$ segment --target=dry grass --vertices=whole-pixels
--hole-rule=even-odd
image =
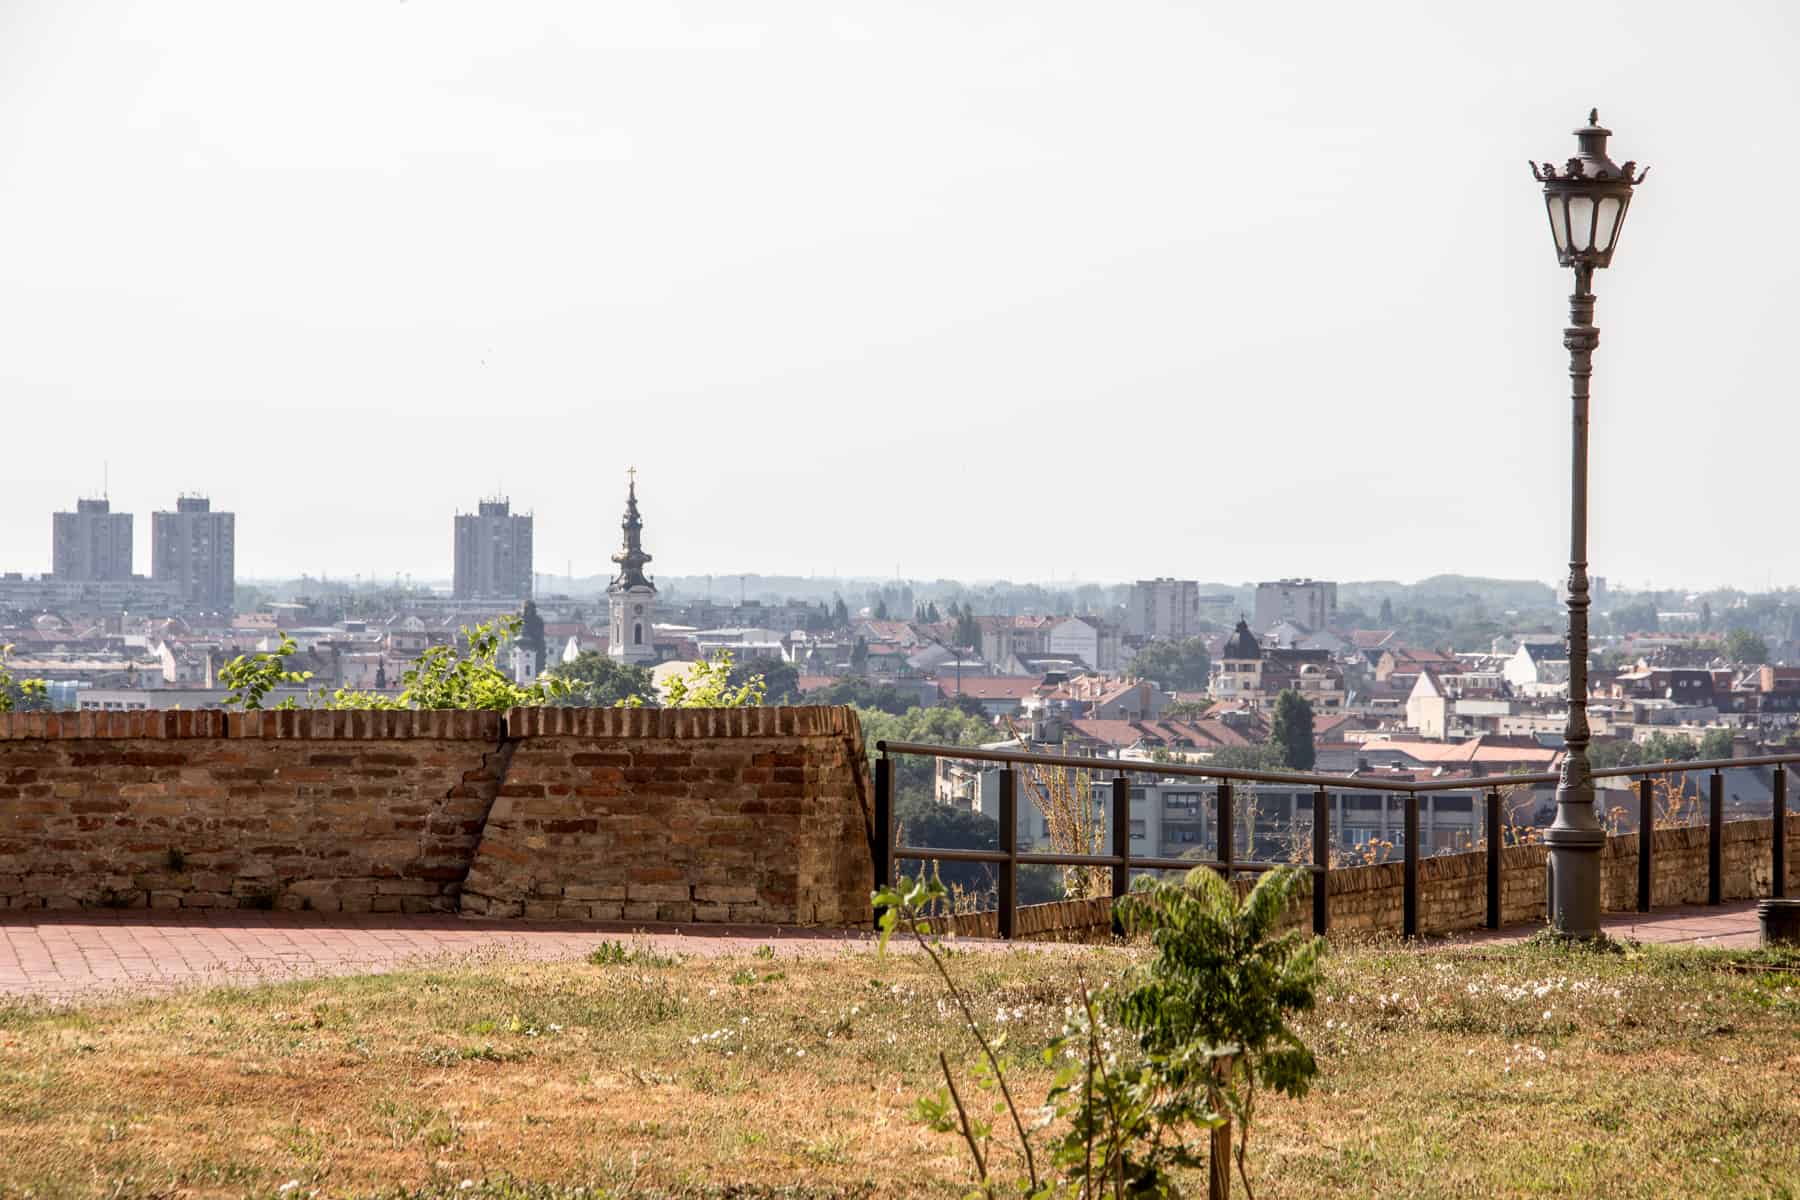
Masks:
[[[482,963],[404,974],[226,989],[65,1009],[0,1008],[0,1195],[439,1196],[588,1195],[959,1195],[969,1178],[957,1144],[910,1121],[911,1100],[933,1086],[936,1050],[967,1063],[973,1045],[939,1005],[942,992],[920,956],[664,961],[629,953],[604,963]],[[1421,1195],[1795,1196],[1800,1173],[1800,975],[1742,968],[1746,956],[1657,950],[1602,957],[1541,950],[1423,953],[1380,946],[1342,949],[1329,960],[1328,1000],[1303,1026],[1322,1058],[1321,1084],[1304,1103],[1268,1102],[1252,1153],[1263,1196]],[[1058,1028],[1077,964],[1095,978],[1126,968],[1132,951],[955,954],[950,964],[990,1017],[1004,1011],[1014,1053],[1027,1057]],[[1014,1082],[1021,1097],[1042,1096],[1042,1073],[1021,1067]]]

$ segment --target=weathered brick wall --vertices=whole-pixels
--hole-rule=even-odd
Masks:
[[[109,906],[306,908],[350,912],[454,909],[503,761],[499,713],[325,712],[147,712],[110,714],[0,714],[0,906],[68,908]]]
[[[1486,854],[1481,851],[1424,858],[1419,865],[1419,929],[1422,934],[1441,934],[1479,928],[1486,920]],[[1337,932],[1399,932],[1403,923],[1404,865],[1396,862],[1332,870],[1329,877],[1331,928]],[[1704,825],[1657,829],[1653,847],[1653,908],[1705,903],[1708,890],[1708,830]],[[1764,898],[1771,893],[1773,821],[1765,819],[1730,821],[1722,827],[1722,899]],[[1501,850],[1502,922],[1508,924],[1546,919],[1546,848],[1536,844]],[[1108,901],[1065,901],[1020,907],[1018,935],[1040,940],[1077,940],[1110,932]],[[1610,837],[1602,850],[1602,905],[1608,912],[1636,909],[1638,836],[1634,833]],[[995,937],[998,925],[992,911],[954,916],[947,926],[962,936]],[[1800,813],[1788,816],[1788,896],[1800,894]],[[1286,920],[1292,928],[1311,925],[1310,878]],[[1254,880],[1238,879],[1239,893],[1249,890]]]
[[[868,845],[869,811],[860,728],[851,710],[840,708],[765,708],[728,710],[518,710],[513,716],[519,744],[462,896],[466,911],[513,916],[679,921],[715,921],[866,925],[873,877]]]
[[[349,912],[455,910],[501,915],[867,924],[870,886],[869,811],[860,728],[848,709],[749,710],[514,710],[508,713],[265,712],[261,713],[0,714],[0,908],[133,906],[306,908]]]

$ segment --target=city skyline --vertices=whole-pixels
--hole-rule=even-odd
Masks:
[[[522,6],[497,28],[477,5],[318,6],[303,24],[245,5],[13,4],[0,19],[0,312],[11,346],[0,371],[13,489],[0,519],[0,565],[48,567],[39,513],[96,486],[110,461],[114,503],[139,511],[175,487],[201,487],[245,517],[244,576],[445,571],[441,515],[498,481],[538,518],[539,564],[604,574],[615,478],[639,465],[667,567],[827,575],[1119,579],[1160,574],[1412,579],[1442,571],[1551,580],[1567,558],[1565,296],[1526,159],[1560,155],[1592,105],[1615,131],[1614,148],[1655,171],[1599,291],[1592,539],[1594,568],[1626,584],[1762,587],[1800,581],[1800,554],[1779,538],[1786,472],[1747,468],[1746,448],[1797,441],[1782,332],[1800,319],[1800,230],[1759,222],[1751,254],[1720,256],[1716,229],[1745,203],[1731,165],[1751,162],[1777,195],[1798,167],[1772,148],[1800,113],[1796,20],[1778,4],[1720,5],[1698,26],[1677,9],[1525,5],[1486,25],[1428,6],[1399,6],[1385,22],[1339,6],[1223,12],[1128,3],[1098,20],[1073,3],[1018,10],[804,8],[747,17],[737,6]],[[1728,355],[1695,354],[1705,305],[1724,294],[1745,323]],[[1541,49],[1550,28],[1607,46],[1574,73]]]
[[[1063,588],[1126,585],[1140,579],[1156,579],[1175,569],[1177,576],[1230,587],[1248,587],[1263,578],[1305,578],[1309,572],[1294,569],[1281,576],[1258,576],[1222,570],[1215,572],[1184,572],[1165,564],[1124,576],[1084,576],[1070,572],[1040,576],[1002,576],[998,574],[916,574],[812,570],[732,569],[712,570],[686,565],[670,572],[670,578],[686,580],[716,578],[723,593],[735,578],[841,579],[847,583],[955,581],[980,584],[992,581]],[[454,588],[457,536],[454,523],[447,548],[440,560],[417,570],[338,569],[327,565],[271,574],[254,570],[237,570],[236,581],[250,585],[269,585],[307,578],[352,581],[375,587],[388,583],[404,583],[410,587]],[[1694,583],[1680,579],[1611,579],[1611,586],[1621,592],[1711,592],[1715,590],[1737,590],[1754,593],[1800,587],[1800,581],[1718,581],[1714,583]],[[573,579],[579,585],[604,590],[616,570],[608,564],[582,571],[588,560],[561,560],[566,570],[554,570],[557,561],[538,560],[534,553],[531,574],[539,590],[554,590],[554,580]],[[1440,576],[1464,576],[1481,579],[1515,579],[1559,587],[1562,579],[1526,574],[1511,576],[1481,569],[1445,569],[1412,576],[1349,575],[1345,583],[1397,583],[1408,585]],[[39,519],[70,515],[80,507],[104,504],[113,516],[155,515],[167,512],[167,504],[132,507],[115,500],[106,488],[91,495],[79,495],[66,509],[46,509],[37,515]],[[59,526],[52,520],[49,533],[39,529],[44,548],[39,563],[0,560],[0,572],[50,578]],[[151,553],[135,556],[135,543],[142,538],[147,552],[154,538],[148,523],[138,530],[127,520],[134,551],[125,560],[150,561]],[[509,494],[491,490],[472,504],[478,511],[499,499],[500,504],[512,504]],[[176,507],[188,500],[209,500],[209,494],[189,487],[176,495]],[[449,514],[458,523],[474,515],[459,505]],[[529,527],[540,515],[528,507],[520,515]],[[150,572],[136,572],[148,579]]]

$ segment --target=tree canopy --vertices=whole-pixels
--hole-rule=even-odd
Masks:
[[[874,709],[890,715],[898,715],[917,705],[904,696],[891,684],[878,684],[860,676],[847,676],[812,694],[810,702],[822,705],[848,705],[863,709]]]
[[[636,697],[654,697],[654,687],[650,668],[620,662],[599,651],[583,651],[575,660],[552,667],[549,673],[567,683],[571,690],[559,700],[559,705],[575,707],[612,707]]]
[[[1261,771],[1279,771],[1287,768],[1280,748],[1270,743],[1262,743],[1243,746],[1225,746],[1212,752],[1207,764],[1227,769]]]
[[[1204,638],[1195,637],[1179,641],[1154,641],[1145,646],[1135,655],[1126,669],[1126,674],[1132,677],[1149,680],[1166,690],[1203,690],[1207,687],[1211,664]]]
[[[770,705],[797,704],[801,698],[798,669],[794,664],[776,658],[758,657],[733,666],[730,675],[731,685],[742,686],[755,677],[761,677],[765,693],[764,703]]]
[[[1726,637],[1726,654],[1729,661],[1749,665],[1759,665],[1767,663],[1770,657],[1767,645],[1763,638],[1748,629],[1734,629]]]
[[[1295,689],[1284,689],[1278,693],[1272,716],[1268,744],[1278,749],[1285,767],[1301,771],[1311,770],[1316,760],[1313,725],[1313,706]]]

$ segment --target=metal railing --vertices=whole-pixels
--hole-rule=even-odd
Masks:
[[[998,933],[1004,940],[1016,936],[1018,867],[1024,865],[1110,867],[1112,897],[1126,894],[1132,870],[1213,868],[1226,877],[1299,865],[1312,874],[1312,927],[1322,935],[1330,927],[1331,792],[1362,790],[1404,795],[1402,935],[1418,935],[1419,794],[1446,791],[1485,791],[1486,928],[1499,929],[1502,915],[1502,788],[1557,783],[1556,773],[1511,774],[1471,780],[1390,781],[1299,772],[1270,772],[1179,763],[1157,763],[883,740],[876,743],[873,852],[878,885],[894,883],[896,860],[968,862],[997,865]],[[893,754],[1000,764],[997,850],[924,847],[897,843],[893,806]],[[1708,802],[1708,905],[1722,903],[1724,796],[1724,770],[1766,766],[1773,768],[1772,896],[1786,896],[1787,764],[1800,762],[1800,753],[1731,759],[1647,764],[1593,770],[1593,778],[1639,777],[1637,910],[1649,912],[1654,882],[1654,776],[1710,771]],[[1110,785],[1111,852],[1107,854],[1043,853],[1017,848],[1018,787],[1014,766],[1042,766],[1116,774]],[[1216,860],[1134,855],[1131,850],[1130,793],[1131,775],[1216,780]],[[1236,859],[1233,785],[1237,783],[1285,784],[1313,791],[1311,864],[1299,864]]]

